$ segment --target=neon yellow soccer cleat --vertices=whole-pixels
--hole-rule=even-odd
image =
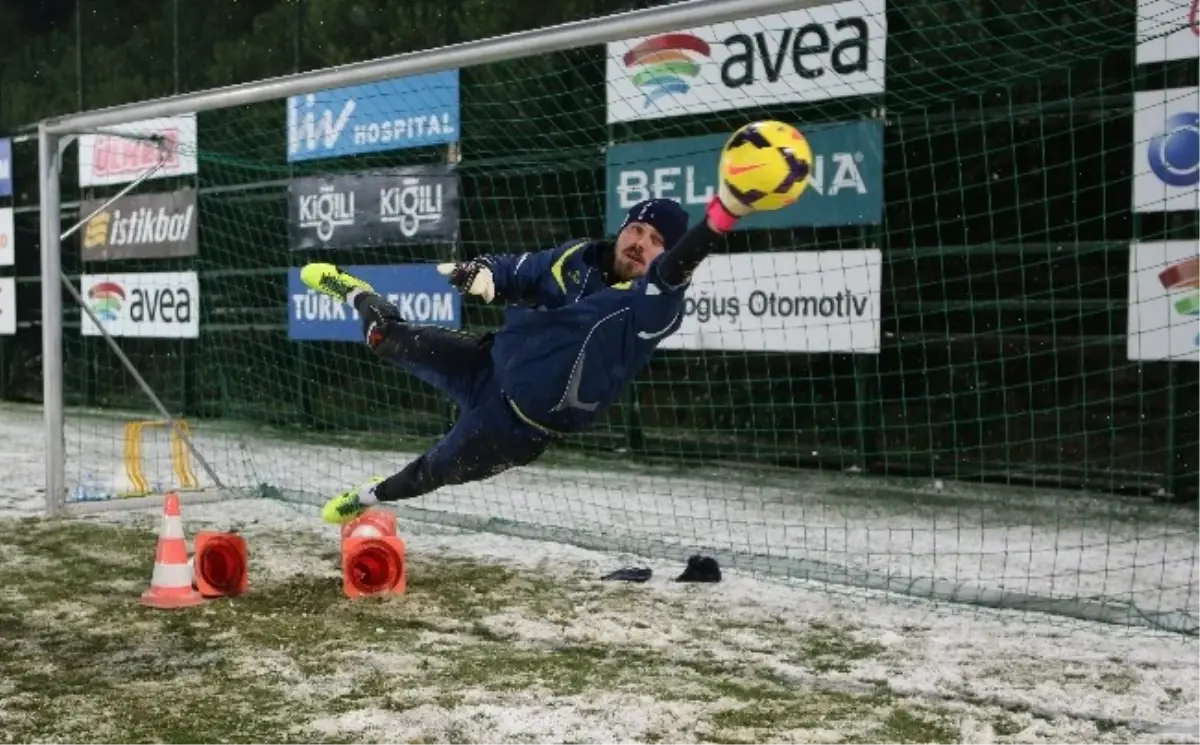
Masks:
[[[344,524],[356,518],[369,508],[360,501],[360,493],[384,479],[377,477],[370,481],[355,487],[329,500],[322,509],[322,518],[325,522],[335,524]]]
[[[304,266],[301,271],[301,280],[308,287],[339,300],[345,300],[346,295],[354,289],[359,289],[369,292],[374,292],[373,288],[367,283],[342,270],[333,264],[325,263],[311,263]]]

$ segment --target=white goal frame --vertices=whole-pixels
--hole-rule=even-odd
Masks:
[[[62,234],[60,184],[62,153],[77,135],[143,120],[260,103],[323,90],[376,82],[392,78],[478,66],[694,27],[753,17],[764,14],[806,9],[831,4],[838,0],[687,0],[666,6],[623,13],[301,73],[62,116],[44,120],[37,125],[40,198],[40,228],[45,456],[45,494],[47,513],[52,517],[71,512],[132,506],[141,500],[119,500],[120,505],[91,502],[67,503],[63,350],[63,286],[78,304],[80,296],[61,269],[61,240],[79,228],[82,220]],[[97,325],[105,339],[163,417],[174,424],[166,410],[102,325]],[[176,427],[189,450],[221,491],[220,483],[181,429]]]

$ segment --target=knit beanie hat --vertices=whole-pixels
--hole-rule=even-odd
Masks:
[[[643,200],[632,206],[618,229],[618,233],[632,222],[641,222],[653,227],[663,236],[665,249],[670,249],[679,241],[688,229],[689,218],[686,212],[678,202],[665,198]]]

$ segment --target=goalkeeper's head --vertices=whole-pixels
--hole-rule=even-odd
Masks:
[[[688,215],[679,203],[671,199],[660,198],[641,201],[630,208],[617,234],[613,257],[613,274],[622,282],[642,277],[654,259],[679,241],[688,229]]]

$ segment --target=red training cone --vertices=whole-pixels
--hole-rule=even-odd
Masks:
[[[248,587],[248,553],[246,543],[242,536],[225,532],[202,531],[196,535],[193,563],[196,587],[202,596],[209,598],[225,596],[236,596],[245,593]]]
[[[404,593],[406,589],[406,574],[405,545],[397,535],[381,537],[351,537],[343,540],[342,555],[343,589],[348,598],[353,598],[375,595]]]

